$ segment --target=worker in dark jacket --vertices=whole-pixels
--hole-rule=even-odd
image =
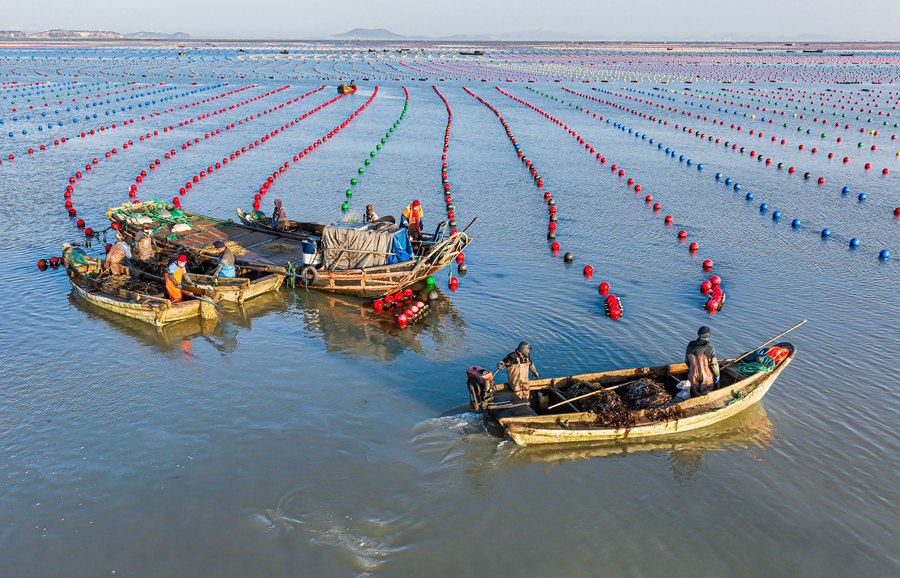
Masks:
[[[221,277],[232,278],[236,277],[235,260],[234,254],[221,239],[214,242],[214,247],[218,253],[218,260],[217,265],[212,274],[215,277]]]
[[[708,326],[701,326],[698,331],[698,338],[690,342],[687,346],[685,354],[685,362],[688,366],[688,379],[691,383],[691,397],[704,395],[714,390],[719,383],[720,375],[715,349],[710,342],[711,330]]]
[[[535,379],[539,379],[539,375],[531,359],[530,354],[531,348],[529,343],[522,341],[517,348],[497,364],[497,372],[506,369],[508,373],[509,381],[509,385],[520,399],[529,399],[529,374],[533,375]]]
[[[286,212],[283,206],[281,199],[275,199],[275,208],[272,217],[272,228],[281,231],[285,230],[286,226]]]

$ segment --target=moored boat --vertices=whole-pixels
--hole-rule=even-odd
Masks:
[[[421,284],[429,276],[450,265],[471,241],[465,231],[439,232],[413,247],[405,230],[389,222],[371,223],[340,222],[325,226],[313,223],[299,223],[293,230],[279,231],[260,225],[235,222],[184,211],[166,203],[150,201],[145,203],[127,204],[109,209],[106,216],[127,236],[149,222],[157,247],[188,254],[208,252],[215,241],[222,241],[232,248],[238,269],[246,269],[297,277],[310,289],[368,297],[376,297]]]
[[[518,398],[505,383],[493,384],[490,380],[490,373],[476,366],[467,372],[471,408],[482,412],[487,425],[499,425],[506,436],[519,445],[571,443],[650,437],[690,431],[720,422],[759,402],[794,357],[796,351],[791,343],[782,342],[774,345],[786,351],[784,358],[757,373],[751,372],[759,366],[733,364],[736,360],[723,360],[720,387],[705,395],[680,401],[673,396],[679,392],[678,383],[686,379],[688,367],[682,363],[618,370],[531,381],[529,400]],[[620,391],[639,382],[655,383],[664,388],[668,401],[638,410],[619,410],[614,415],[603,413],[610,405],[598,404],[590,409],[591,400],[611,393],[621,397]],[[586,390],[597,394],[581,395]]]
[[[76,295],[94,306],[157,326],[161,326],[191,318],[218,319],[213,302],[194,299],[174,302],[167,298],[161,286],[141,281],[128,274],[122,275],[102,275],[102,261],[82,254],[73,254],[74,249],[66,243],[63,247],[63,258],[69,280]]]

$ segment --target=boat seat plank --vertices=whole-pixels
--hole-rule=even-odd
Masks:
[[[495,405],[500,404],[501,408],[496,406],[492,413],[498,418],[517,417],[528,417],[537,415],[531,407],[527,400],[523,400],[517,397],[513,391],[508,389],[503,389],[495,392],[493,403]],[[508,404],[510,407],[502,407]]]

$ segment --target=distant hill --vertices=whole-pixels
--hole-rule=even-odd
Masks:
[[[131,39],[162,40],[186,40],[192,38],[189,34],[182,32],[176,32],[171,34],[146,31],[141,31],[137,32],[123,34],[124,38]]]
[[[376,29],[356,28],[344,33],[332,36],[332,38],[343,39],[372,40],[409,40],[414,37],[403,36],[382,28]]]
[[[102,31],[98,30],[94,31],[60,29],[53,29],[28,35],[29,38],[42,39],[122,39],[123,37],[120,33],[108,31]]]

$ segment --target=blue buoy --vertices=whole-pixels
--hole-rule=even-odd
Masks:
[[[853,248],[858,247],[860,243],[859,239],[854,237],[853,239],[852,237],[849,243],[850,247]]]
[[[698,171],[703,170],[704,166],[702,163],[698,163],[697,165],[697,169]]]
[[[715,176],[716,181],[717,180],[720,180],[722,177],[723,176],[721,172],[717,172]]]
[[[727,179],[726,177],[725,184],[727,185],[731,185],[733,181],[734,180],[730,177],[728,177]]]
[[[799,218],[794,218],[791,224],[792,228],[799,228],[801,223]]]
[[[768,210],[769,207],[767,203],[761,203],[759,207],[760,212],[764,212]]]
[[[751,200],[754,198],[754,193],[752,192],[747,192],[745,196],[746,200],[750,201]]]
[[[848,186],[844,186],[842,189],[842,193],[845,194],[849,194],[851,190],[852,189]]]
[[[683,162],[685,160],[685,156],[684,155],[680,155],[679,157],[679,161]]]
[[[735,191],[742,189],[741,188],[741,184],[739,183],[735,183],[733,187]]]
[[[776,221],[781,219],[781,211],[779,210],[777,210],[773,212],[772,216],[772,220]]]
[[[671,151],[670,147],[666,147],[665,152],[667,154],[671,152]]]
[[[860,193],[858,196],[858,200],[861,202],[865,201],[866,197],[866,194],[864,193]]]
[[[890,252],[888,249],[884,249],[879,252],[879,258],[883,260],[886,260],[890,258]]]
[[[821,235],[824,239],[824,237],[829,237],[831,234],[831,232],[829,228],[825,228],[821,231]]]

